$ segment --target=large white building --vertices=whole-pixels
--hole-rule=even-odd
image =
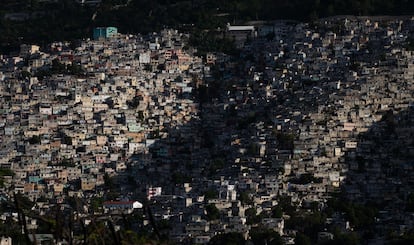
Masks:
[[[139,209],[143,208],[143,204],[137,201],[107,201],[103,203],[103,204],[105,212],[113,211],[116,212],[121,212],[132,213],[134,209]]]
[[[233,39],[237,48],[242,48],[247,40],[251,39],[255,37],[256,37],[255,27],[253,26],[233,26],[229,24],[228,24],[226,28],[226,34],[227,38]]]

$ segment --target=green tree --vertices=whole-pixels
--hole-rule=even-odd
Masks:
[[[298,245],[311,245],[312,243],[310,238],[304,234],[302,233],[298,233],[295,238],[295,244]]]
[[[340,230],[335,230],[334,233],[334,239],[323,244],[326,245],[353,245],[360,244],[360,242],[358,234],[355,232],[349,232],[345,233],[338,231]]]
[[[0,168],[0,187],[4,187],[4,177],[7,176],[13,176],[14,174],[15,173],[11,170],[6,168]]]
[[[143,100],[142,96],[135,96],[131,101],[127,101],[128,108],[129,106],[131,109],[135,109],[139,106],[140,102],[141,101]]]
[[[204,193],[204,197],[206,201],[209,200],[213,199],[218,198],[219,193],[218,192],[218,191],[214,189],[210,189],[208,190]]]
[[[73,159],[67,159],[65,156],[62,161],[57,163],[56,165],[60,166],[71,167],[75,167],[75,163],[74,163]]]
[[[238,199],[240,200],[243,205],[249,205],[253,204],[253,201],[251,197],[250,196],[250,192],[246,191],[241,191],[243,192],[240,192]]]
[[[220,218],[220,212],[214,204],[207,204],[205,208],[207,215],[206,213],[207,220],[216,220]]]
[[[280,236],[277,232],[272,230],[266,229],[262,227],[255,227],[257,228],[252,228],[249,233],[252,241],[254,245],[279,245],[283,244],[282,238]]]
[[[27,79],[31,77],[31,73],[27,71],[22,71],[20,75],[21,78],[23,79]]]
[[[312,175],[313,174],[307,173],[303,173],[305,174],[301,174],[300,177],[292,180],[290,181],[295,184],[299,184],[303,185],[311,183],[322,183],[322,179],[321,178],[317,178]]]
[[[219,234],[215,236],[210,240],[208,244],[211,245],[244,245],[247,243],[241,233],[231,232],[229,233]]]
[[[377,206],[371,203],[367,203],[363,205],[356,203],[350,202],[346,200],[337,198],[332,198],[334,199],[329,200],[327,205],[333,210],[345,213],[346,217],[355,228],[360,229],[366,229],[370,227],[374,224],[375,220],[378,210]]]
[[[108,172],[107,174],[106,172],[104,175],[104,184],[105,188],[110,189],[108,190],[113,190],[115,187],[115,185],[113,177],[109,176]]]
[[[271,216],[273,218],[282,218],[283,214],[283,212],[281,208],[282,207],[276,206],[274,207],[273,207],[271,211],[272,211]]]
[[[61,138],[61,143],[64,144],[68,145],[72,145],[72,138],[64,133],[62,133]]]
[[[103,198],[97,197],[92,197],[90,200],[90,206],[91,208],[94,212],[98,212],[102,209],[103,205]]]
[[[80,65],[72,63],[73,64],[71,64],[66,67],[67,73],[71,74],[72,75],[79,75],[85,72]]]
[[[225,167],[225,163],[224,159],[220,158],[217,158],[213,160],[209,166],[208,172],[209,170],[209,176],[213,176],[216,172],[224,168]]]
[[[294,143],[295,135],[291,133],[284,133],[276,131],[275,134],[276,137],[278,142],[279,148],[280,149],[289,150],[293,150],[294,148]]]
[[[151,65],[149,64],[145,64],[144,67],[144,71],[151,72],[153,71],[151,70],[153,70]]]
[[[257,212],[256,208],[253,207],[251,208],[246,209],[245,214],[247,220],[247,224],[256,224],[260,222],[262,218],[261,215],[258,215]]]
[[[56,74],[59,73],[65,73],[66,69],[66,66],[63,64],[57,59],[53,59],[52,61],[52,65],[51,69],[52,73]]]
[[[176,172],[172,174],[171,179],[172,177],[172,182],[175,184],[181,184],[191,182],[191,177],[185,174],[177,172]]]
[[[287,213],[287,214],[292,216],[296,210],[296,207],[292,204],[291,197],[287,196],[280,196],[278,201],[279,203],[279,205],[283,212]]]
[[[41,140],[40,136],[36,135],[34,135],[30,138],[29,138],[28,142],[31,144],[40,144]]]

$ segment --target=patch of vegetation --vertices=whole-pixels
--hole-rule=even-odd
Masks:
[[[222,244],[229,245],[244,245],[247,243],[246,242],[242,234],[241,233],[231,232],[229,233],[219,234],[213,237],[208,244],[211,245],[224,245]]]
[[[252,241],[254,245],[266,245],[264,244],[273,245],[279,245],[284,244],[280,236],[276,231],[263,228],[264,227],[255,227],[251,229],[249,233],[251,237],[251,241]]]
[[[41,140],[40,136],[36,135],[34,135],[30,138],[29,138],[28,142],[31,144],[40,144]]]
[[[313,176],[313,175],[309,173],[305,173],[305,174],[300,175],[300,177],[292,180],[290,181],[294,184],[299,184],[303,185],[311,183],[322,183],[322,178],[317,178]]]
[[[0,187],[4,187],[4,177],[7,176],[14,176],[14,172],[12,170],[5,168],[0,168]]]
[[[212,220],[216,220],[220,218],[220,212],[214,204],[208,204],[208,206],[207,204],[205,208],[207,213],[206,215],[207,219],[207,220],[211,221]]]
[[[103,0],[101,4],[96,7],[80,4],[76,1],[70,0],[62,0],[55,2],[47,2],[36,0],[23,0],[18,4],[4,4],[0,12],[0,28],[2,32],[0,39],[0,49],[2,53],[17,49],[21,43],[31,43],[46,44],[52,41],[75,40],[91,36],[93,27],[102,26],[117,26],[121,33],[147,33],[159,30],[165,27],[175,28],[194,33],[191,44],[199,47],[199,52],[204,53],[212,50],[230,52],[234,49],[231,44],[231,39],[224,39],[212,31],[219,27],[224,28],[227,23],[242,23],[246,21],[255,20],[292,19],[303,21],[312,21],[322,17],[337,15],[397,15],[412,14],[414,10],[414,2],[403,0],[346,0],[342,1],[322,0],[229,0],[225,1],[213,0],[208,1],[166,0],[139,0],[123,1]],[[23,21],[15,21],[4,18],[4,13],[15,13],[18,12],[33,16]],[[41,13],[36,17],[35,12]],[[412,46],[409,41],[408,48]]]

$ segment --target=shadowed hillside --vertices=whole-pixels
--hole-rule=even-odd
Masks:
[[[414,13],[414,5],[411,1],[399,0],[349,0],[345,1],[327,0],[295,0],[291,1],[281,0],[274,1],[266,0],[245,0],[241,1],[229,0],[223,1],[183,0],[103,0],[97,5],[80,4],[74,0],[45,1],[33,0],[20,0],[18,1],[8,1],[0,6],[0,28],[2,32],[0,39],[0,46],[4,52],[16,49],[20,43],[30,43],[46,44],[53,41],[71,41],[83,38],[89,37],[93,27],[100,26],[117,26],[122,33],[146,33],[159,30],[165,27],[177,28],[183,31],[198,32],[205,29],[223,28],[226,23],[240,24],[247,21],[258,20],[293,19],[303,21],[311,21],[324,17],[338,15],[409,15]]]

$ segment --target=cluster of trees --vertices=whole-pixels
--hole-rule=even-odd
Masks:
[[[275,129],[274,134],[276,137],[278,142],[279,148],[285,150],[289,150],[293,151],[294,147],[294,141],[296,136],[292,133],[290,133],[280,132],[276,130]]]
[[[8,218],[0,223],[0,234],[10,236],[16,244],[39,244],[34,235],[35,231],[28,230],[27,218],[35,218],[38,222],[38,226],[37,233],[48,233],[52,234],[55,241],[66,240],[69,244],[73,244],[78,241],[84,244],[170,244],[160,234],[156,234],[147,229],[140,229],[139,231],[131,224],[142,222],[143,216],[142,210],[135,212],[131,215],[120,215],[117,224],[122,224],[123,229],[119,230],[115,229],[115,223],[114,219],[106,219],[92,215],[85,217],[79,217],[77,214],[82,207],[86,204],[85,200],[80,199],[76,197],[69,197],[67,201],[69,205],[61,205],[57,204],[51,207],[47,214],[40,215],[32,209],[34,203],[20,193],[16,193],[11,200],[3,200],[0,204],[0,212],[12,212],[17,213],[17,221],[13,218]],[[103,198],[93,197],[90,201],[90,208],[97,212],[102,206]],[[161,231],[164,227],[162,223],[156,224]],[[90,225],[85,225],[85,219],[90,219]],[[149,208],[144,211],[150,213]],[[74,236],[75,232],[78,235]]]
[[[141,96],[133,96],[135,97],[131,100],[127,101],[127,103],[128,107],[132,109],[136,109],[139,105],[140,103],[143,99],[143,97]]]
[[[34,75],[35,76],[42,80],[47,77],[49,77],[54,74],[61,74],[76,75],[80,75],[84,73],[85,72],[80,65],[74,63],[66,65],[62,63],[57,59],[54,59],[51,66],[50,67],[38,70]],[[30,72],[29,74],[22,74],[25,76],[29,77],[31,76]]]
[[[280,234],[272,230],[267,229],[263,227],[253,227],[249,233],[251,240],[250,238],[251,244],[246,241],[241,233],[233,232],[221,234],[217,235],[212,238],[208,244],[213,245],[217,244],[234,245],[250,244],[259,245],[278,245],[284,244]]]
[[[3,52],[18,47],[20,43],[32,42],[41,44],[45,44],[55,40],[74,40],[91,35],[92,28],[96,26],[117,26],[122,33],[147,33],[167,27],[177,28],[195,33],[191,44],[199,46],[202,52],[214,49],[232,51],[231,42],[221,39],[217,39],[214,32],[204,32],[201,30],[211,30],[229,23],[240,23],[246,21],[255,20],[292,19],[308,21],[327,16],[348,14],[355,15],[378,15],[385,14],[389,15],[412,14],[414,9],[414,2],[405,0],[266,0],[227,0],[223,1],[215,0],[208,1],[194,0],[190,1],[184,0],[103,0],[101,4],[96,7],[86,5],[82,6],[74,0],[62,0],[55,2],[45,2],[38,0],[23,0],[11,5],[5,4],[0,7],[0,28],[2,32],[0,39],[0,47]],[[22,21],[14,21],[4,18],[5,13],[22,12],[32,16],[30,19]]]
[[[190,38],[189,43],[192,46],[197,47],[198,55],[206,56],[204,55],[208,52],[214,51],[219,52],[223,52],[227,54],[238,54],[238,52],[235,48],[233,39],[226,38],[218,32],[213,30],[208,30],[194,29]],[[224,23],[219,24],[222,26]],[[214,28],[213,26],[210,28]]]
[[[379,204],[373,203],[365,203],[364,205],[351,202],[341,198],[333,198],[327,202],[328,208],[324,211],[328,214],[331,214],[333,212],[338,212],[345,213],[345,217],[350,221],[351,225],[358,229],[366,229],[371,227],[375,223],[375,218],[378,214],[378,208]]]
[[[4,185],[4,177],[7,176],[13,176],[14,174],[15,173],[11,170],[6,168],[0,168],[0,187],[3,187]]]
[[[313,175],[309,173],[304,173],[306,174],[301,174],[299,178],[293,179],[291,181],[292,183],[297,184],[305,185],[311,183],[322,183],[322,178],[318,178],[313,176]]]
[[[21,0],[9,5],[1,3],[0,8],[0,29],[3,33],[0,36],[0,52],[5,53],[19,49],[19,44],[26,43],[36,43],[42,45],[55,41],[66,40],[71,41],[87,37],[91,30],[92,24],[91,18],[95,10],[88,7],[80,7],[76,1],[70,0],[62,0],[50,3],[38,0]],[[15,21],[5,18],[6,13],[25,13],[32,18],[22,21]]]

